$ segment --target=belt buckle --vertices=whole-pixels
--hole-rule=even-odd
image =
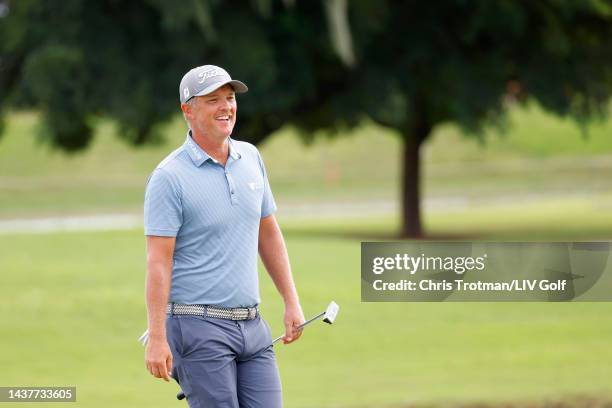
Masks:
[[[251,320],[255,318],[256,316],[256,312],[257,312],[256,308],[248,308],[248,319]]]

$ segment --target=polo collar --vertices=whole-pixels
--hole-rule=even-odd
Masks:
[[[213,162],[218,162],[205,152],[193,139],[191,135],[191,130],[188,130],[184,146],[193,162],[198,168],[204,163],[209,160]],[[237,160],[241,158],[241,155],[237,147],[235,142],[230,138],[228,141],[229,147],[229,155],[233,160]]]
[[[230,157],[234,160],[237,160],[241,158],[241,154],[238,149],[237,145],[233,139],[229,138],[228,142],[229,146],[229,153]]]
[[[193,162],[197,167],[199,167],[208,160],[214,160],[202,149],[201,149],[197,143],[195,143],[191,136],[191,130],[188,130],[186,140],[184,146]]]

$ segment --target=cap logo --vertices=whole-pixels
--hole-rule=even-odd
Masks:
[[[206,71],[202,71],[197,75],[200,79],[198,82],[201,84],[208,79],[212,77],[221,75],[225,75],[225,72],[217,68],[214,68]]]
[[[185,87],[183,90],[183,94],[185,99],[188,98],[190,93],[188,87]]]

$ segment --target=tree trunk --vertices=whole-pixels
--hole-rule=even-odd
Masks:
[[[424,236],[421,222],[420,193],[420,149],[424,140],[429,136],[432,127],[428,125],[420,125],[411,129],[408,134],[404,135],[403,167],[402,182],[402,217],[401,236],[405,238],[421,238]]]

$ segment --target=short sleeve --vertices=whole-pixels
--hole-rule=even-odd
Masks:
[[[266,170],[262,159],[258,151],[257,154],[263,177],[264,185],[264,189],[261,210],[261,218],[264,218],[276,212],[277,208],[271,189],[268,179]]]
[[[158,236],[176,237],[177,234],[182,224],[182,207],[181,203],[180,192],[171,180],[171,175],[159,167],[150,176],[146,187],[144,207],[144,219],[145,235]]]

